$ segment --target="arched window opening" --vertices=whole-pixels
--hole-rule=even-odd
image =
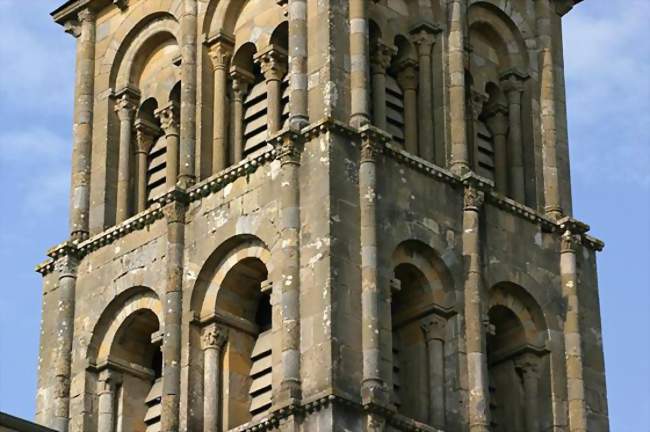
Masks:
[[[135,312],[125,320],[116,334],[109,357],[108,366],[120,371],[121,377],[120,385],[116,392],[118,396],[116,401],[115,430],[124,430],[148,432],[159,430],[160,426],[162,387],[162,366],[161,339],[159,332],[159,323],[156,315],[152,311],[144,309]]]
[[[228,339],[223,358],[217,360],[223,363],[221,368],[223,376],[220,384],[222,397],[220,402],[222,415],[220,422],[226,431],[267,415],[271,405],[272,383],[272,310],[270,298],[270,283],[266,282],[268,275],[265,265],[258,258],[247,258],[240,261],[229,270],[224,278],[217,296],[217,314],[232,317],[232,322],[238,325],[228,325]],[[205,369],[215,366],[205,364]]]

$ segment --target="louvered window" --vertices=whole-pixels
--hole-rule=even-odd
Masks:
[[[267,123],[268,103],[267,87],[265,81],[261,81],[253,86],[248,94],[244,103],[244,156],[249,155],[264,146],[268,137]],[[289,97],[288,76],[284,77],[281,87],[282,95],[281,101],[282,115],[282,124],[285,124],[289,115],[289,106],[288,101]]]
[[[260,333],[254,346],[251,358],[252,362],[251,373],[252,383],[249,393],[251,402],[249,411],[253,417],[260,417],[268,413],[271,406],[272,380],[272,367],[271,346],[272,338],[271,329]]]
[[[167,154],[166,139],[163,135],[156,140],[149,153],[148,158],[147,180],[148,202],[152,201],[164,194],[166,182],[166,160]]]
[[[494,143],[492,134],[486,125],[482,120],[477,123],[478,127],[477,134],[477,173],[482,176],[494,181],[495,166],[494,157]]]
[[[145,417],[146,432],[159,432],[161,429],[160,421],[161,417],[161,408],[162,386],[162,379],[158,378],[153,384],[146,398],[145,403],[147,405],[147,409]]]
[[[405,138],[404,135],[404,127],[405,123],[404,114],[404,98],[402,90],[396,80],[391,75],[386,75],[386,120],[388,132],[392,135],[395,142],[400,145],[404,145]]]
[[[393,350],[393,403],[399,412],[401,405],[401,389],[400,372],[401,366],[400,361],[399,350],[394,343]]]

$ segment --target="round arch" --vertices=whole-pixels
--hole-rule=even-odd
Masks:
[[[248,259],[257,259],[263,263],[270,275],[272,271],[270,251],[263,241],[252,235],[238,235],[225,241],[214,251],[206,261],[199,273],[192,294],[190,308],[201,317],[208,317],[216,312],[220,288],[230,270],[239,263]]]
[[[91,341],[88,347],[87,358],[92,362],[99,364],[108,360],[118,331],[127,320],[136,313],[143,311],[151,311],[157,318],[160,328],[164,325],[161,301],[156,293],[148,287],[134,287],[123,292],[112,300],[102,314],[93,331]]]

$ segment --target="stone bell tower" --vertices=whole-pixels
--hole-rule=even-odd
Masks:
[[[578,0],[69,0],[51,14],[78,42],[69,238],[48,252],[49,259],[37,267],[44,280],[37,420],[61,432],[239,431],[602,432],[609,431],[596,273],[596,254],[604,244],[587,234],[588,226],[572,217],[561,30],[561,19]]]

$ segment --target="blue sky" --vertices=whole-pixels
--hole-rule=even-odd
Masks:
[[[600,290],[612,430],[616,432],[650,431],[650,114],[650,45],[643,40],[649,37],[650,2],[643,0],[586,0],[565,18],[565,55],[575,216],[591,225],[593,234],[607,241],[606,250],[599,255]],[[42,261],[48,248],[66,237],[74,71],[74,40],[51,21],[48,15],[62,0],[0,0],[0,122],[0,184],[4,184],[0,228],[0,274],[4,275],[0,289],[0,410],[28,418],[33,418],[36,383],[41,290],[40,276],[33,271],[34,265]]]

